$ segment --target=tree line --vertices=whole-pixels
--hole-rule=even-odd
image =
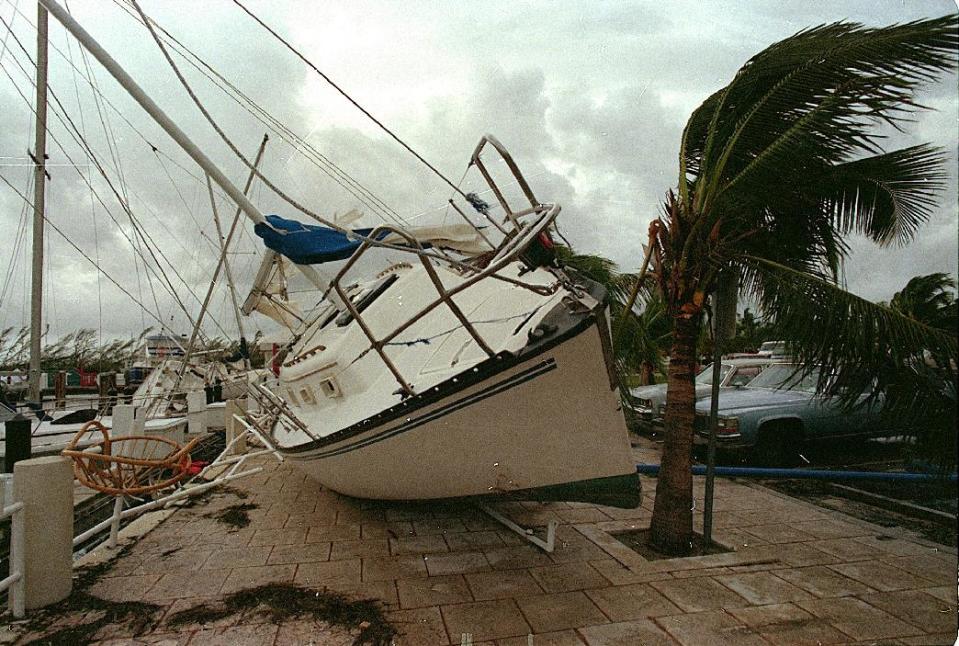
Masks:
[[[54,340],[43,344],[41,352],[41,371],[80,370],[87,372],[123,372],[135,362],[145,360],[144,347],[147,337],[157,333],[156,328],[148,327],[135,337],[100,341],[96,330],[84,328],[68,333]],[[17,328],[9,327],[0,331],[0,370],[26,372],[29,364],[30,332],[28,327]],[[228,360],[239,355],[240,341],[216,337],[198,343],[195,350],[212,360]],[[252,360],[255,365],[262,365],[262,357],[258,354],[255,341],[248,345]]]

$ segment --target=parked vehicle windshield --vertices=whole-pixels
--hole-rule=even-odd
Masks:
[[[713,364],[710,364],[697,375],[696,380],[697,385],[712,385]],[[721,385],[726,376],[732,368],[732,366],[727,364],[721,364],[720,378]]]
[[[819,377],[819,368],[804,376],[796,372],[801,367],[794,364],[772,364],[746,385],[750,388],[785,389],[811,393],[815,392]]]

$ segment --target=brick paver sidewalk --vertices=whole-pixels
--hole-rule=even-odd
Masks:
[[[608,532],[648,526],[656,481],[644,478],[645,501],[640,509],[624,510],[578,504],[499,503],[496,509],[528,527],[559,520],[557,551],[547,556],[470,506],[368,503],[344,498],[318,486],[288,465],[262,459],[264,473],[235,483],[246,499],[226,491],[195,507],[181,509],[134,545],[90,591],[98,596],[125,601],[141,600],[160,605],[164,616],[236,590],[283,580],[380,600],[400,634],[397,643],[421,645],[497,644],[504,646],[678,644],[952,644],[956,637],[957,558],[955,550],[935,545],[907,532],[882,528],[754,486],[722,479],[716,484],[715,538],[736,551],[695,558],[647,561],[611,537]],[[207,625],[180,626],[175,632],[161,619],[151,634],[131,642],[124,626],[108,626],[97,634],[105,643],[236,644],[351,644],[353,636],[307,620],[274,625],[262,616],[242,613]],[[240,503],[252,505],[250,526],[235,530],[209,517],[211,511]]]

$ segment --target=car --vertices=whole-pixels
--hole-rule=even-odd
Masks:
[[[752,462],[768,466],[793,466],[798,459],[800,447],[804,442],[855,437],[871,437],[888,434],[880,426],[881,399],[867,403],[865,393],[861,397],[862,405],[851,411],[843,409],[838,398],[817,393],[819,373],[816,369],[804,374],[799,364],[777,363],[770,365],[743,388],[721,391],[718,402],[717,449],[726,452],[733,452],[750,458]],[[710,400],[697,401],[694,440],[697,445],[705,445],[708,440]]]
[[[787,349],[787,343],[784,341],[767,341],[762,343],[757,351],[757,354],[773,358],[783,358],[788,356]]]
[[[631,415],[640,430],[651,431],[661,429],[666,397],[667,383],[636,387],[628,390],[628,402]],[[721,363],[720,388],[733,388],[743,386],[759,374],[763,369],[774,361],[772,358],[755,355],[741,356],[731,359],[723,359]],[[712,380],[713,364],[709,364],[696,375],[696,398],[710,397]]]

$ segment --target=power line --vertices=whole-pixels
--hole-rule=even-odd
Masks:
[[[235,4],[314,71],[339,93],[374,123],[428,168],[465,199],[469,200],[461,189],[444,175],[390,129],[374,116],[354,99],[327,75],[318,68],[272,28],[238,0],[232,0]]]

